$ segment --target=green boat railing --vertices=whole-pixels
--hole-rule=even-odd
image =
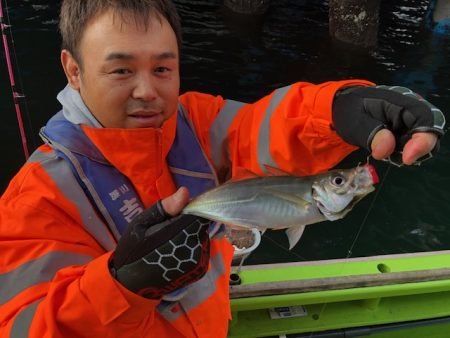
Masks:
[[[347,331],[347,335],[329,335],[329,337],[361,337],[365,335],[349,335],[352,327],[354,334],[366,332],[372,337],[450,337],[450,322],[444,319],[450,316],[450,251],[392,255],[324,261],[244,266],[239,273],[241,284],[230,286],[230,294],[233,317],[229,331],[229,338],[267,337],[305,334],[316,337],[319,333]],[[374,328],[385,325],[381,336]],[[396,328],[390,331],[385,328],[389,325]],[[420,321],[427,324],[418,325]]]

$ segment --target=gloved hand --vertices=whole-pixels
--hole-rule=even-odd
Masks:
[[[333,123],[337,133],[348,143],[365,148],[371,152],[375,135],[381,130],[386,128],[392,132],[395,138],[395,149],[389,150],[390,154],[394,151],[389,160],[395,164],[402,165],[402,152],[407,142],[417,133],[434,133],[438,138],[444,134],[445,118],[442,111],[406,87],[391,86],[375,86],[373,87],[352,87],[344,88],[336,94],[333,104]],[[419,145],[426,150],[424,154],[439,150],[439,138],[433,149],[427,149],[428,145]]]
[[[211,221],[192,215],[179,215],[172,218],[164,209],[160,200],[131,221],[125,232],[120,239],[110,262],[110,271],[117,280],[129,290],[146,298],[157,299],[175,290],[197,281],[206,273],[209,261],[210,247],[208,228]]]

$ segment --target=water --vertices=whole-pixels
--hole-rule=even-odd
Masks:
[[[220,0],[188,1],[176,1],[183,19],[184,33],[182,64],[182,91],[194,90],[216,94],[235,100],[252,101],[270,92],[275,88],[297,81],[319,82],[350,78],[365,78],[380,84],[393,84],[406,86],[418,92],[448,113],[450,103],[450,36],[433,34],[425,28],[423,19],[428,1],[386,1],[382,3],[378,48],[370,52],[347,48],[333,43],[328,35],[327,2],[322,0],[275,0],[263,22],[257,23],[245,19],[243,25],[229,20],[222,8]],[[310,225],[299,243],[292,251],[287,251],[287,240],[283,232],[266,232],[260,246],[247,263],[265,263],[285,261],[312,260],[450,249],[450,220],[448,214],[450,203],[450,177],[448,173],[450,141],[448,136],[443,139],[440,153],[421,167],[397,168],[382,162],[374,162],[382,180],[376,191],[367,197],[343,220]],[[28,138],[32,148],[41,143],[36,133],[49,117],[59,109],[55,96],[66,82],[59,64],[59,37],[57,33],[57,6],[50,0],[8,0],[8,11],[13,28],[14,43],[17,59],[15,66],[17,81],[27,97],[22,107],[30,115],[25,119]],[[2,189],[24,161],[5,65],[0,70],[0,103],[2,118],[0,147],[5,157],[0,169]],[[340,166],[353,166],[366,159],[366,152],[360,151],[350,156]]]

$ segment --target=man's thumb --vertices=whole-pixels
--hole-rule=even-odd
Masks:
[[[162,200],[162,205],[165,211],[172,216],[179,214],[189,201],[189,192],[187,188],[185,187],[181,187],[172,195]]]

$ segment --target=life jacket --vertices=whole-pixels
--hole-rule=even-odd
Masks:
[[[129,179],[108,162],[83,131],[81,127],[68,121],[61,111],[49,120],[46,126],[42,128],[40,134],[44,141],[55,149],[56,153],[70,164],[72,171],[91,202],[102,216],[114,234],[122,234],[130,221],[144,210],[143,204]],[[177,187],[186,186],[193,197],[217,185],[217,180],[211,166],[206,158],[186,117],[183,107],[179,105],[177,117],[177,129],[174,142],[166,158],[174,180]]]

